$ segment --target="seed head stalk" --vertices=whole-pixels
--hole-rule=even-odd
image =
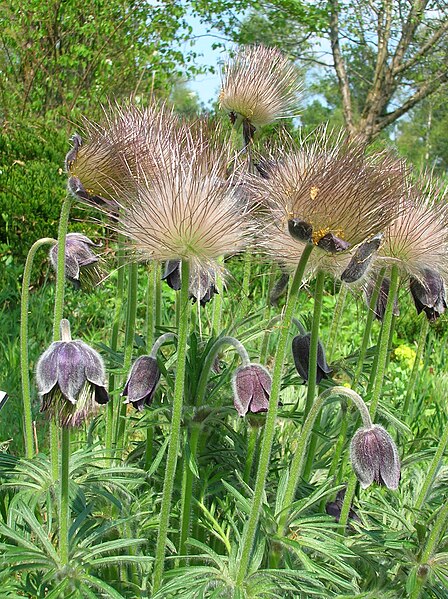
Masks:
[[[441,539],[447,523],[448,517],[448,502],[446,502],[440,509],[427,540],[425,547],[421,555],[420,562],[421,565],[427,565],[437,546]],[[417,576],[416,586],[410,595],[410,599],[419,599],[420,596],[428,575],[428,569],[425,569],[425,573]]]
[[[166,545],[171,509],[171,501],[176,469],[179,445],[185,380],[187,343],[190,314],[189,287],[189,264],[187,260],[182,260],[180,300],[181,310],[178,337],[177,366],[173,402],[171,432],[167,456],[158,535],[155,554],[153,582],[153,591],[154,595],[160,588],[162,583]]]
[[[385,271],[382,269],[377,277],[369,303],[367,317],[362,338],[358,359],[351,385],[355,389],[357,388],[362,371],[366,354],[370,339],[371,331],[375,314],[376,305],[380,292],[381,286]],[[344,446],[348,428],[348,419],[346,416],[342,421],[335,450],[329,470],[329,477],[333,476],[337,470]],[[340,481],[342,477],[342,473],[344,462],[342,461],[339,468],[338,474],[336,478],[336,482]]]
[[[407,414],[417,381],[419,372],[420,365],[426,345],[426,341],[429,329],[429,321],[425,314],[423,315],[420,333],[417,346],[417,351],[415,357],[412,371],[408,383],[407,391],[403,407],[403,414]]]
[[[391,272],[389,292],[380,335],[379,343],[376,350],[377,357],[378,355],[376,374],[372,389],[372,399],[370,405],[370,416],[374,419],[376,412],[382,389],[388,358],[389,343],[392,332],[394,301],[398,291],[399,281],[399,273],[397,265],[392,265]],[[353,473],[350,477],[344,498],[339,522],[341,531],[344,532],[346,528],[349,514],[355,491],[356,485],[356,475]]]
[[[60,324],[63,314],[65,283],[65,242],[67,233],[69,216],[72,203],[71,197],[68,194],[63,201],[60,215],[58,231],[58,247],[56,277],[55,302],[54,307],[53,330],[53,341],[58,341],[60,338]],[[54,418],[50,419],[50,449],[53,480],[57,479],[59,475],[59,431],[58,426]]]
[[[21,350],[20,354],[23,404],[24,410],[24,430],[26,457],[31,459],[34,455],[33,428],[29,372],[28,335],[29,290],[33,263],[36,252],[41,247],[48,244],[53,246],[57,243],[55,239],[51,238],[43,238],[36,241],[31,247],[28,253],[25,265],[22,283],[21,300],[20,346]]]
[[[225,336],[220,338],[214,343],[206,357],[197,386],[195,406],[198,408],[203,405],[207,388],[207,384],[210,372],[217,356],[223,346],[230,345],[234,347],[241,359],[243,366],[247,366],[251,363],[249,356],[243,345],[236,338]],[[186,459],[184,461],[184,468],[182,490],[180,538],[179,545],[179,554],[182,555],[186,554],[187,548],[185,544],[190,528],[191,510],[194,475]],[[192,462],[196,461],[199,438],[202,428],[200,423],[193,422],[190,438],[190,454]]]
[[[138,267],[137,263],[133,263],[128,266],[128,287],[127,302],[126,325],[125,341],[124,362],[123,367],[126,374],[131,366],[135,332],[135,325],[137,306]],[[116,433],[114,446],[118,452],[123,448],[124,444],[126,421],[125,417],[127,405],[121,402],[117,412]]]
[[[314,298],[314,308],[311,335],[310,343],[309,364],[309,373],[307,395],[304,416],[305,419],[310,411],[314,401],[316,392],[317,361],[319,334],[319,328],[322,310],[324,283],[326,274],[322,271],[318,271],[316,279],[316,284]],[[304,471],[304,478],[307,480],[311,472],[315,449],[317,442],[317,437],[315,433],[310,440],[310,448]],[[319,425],[320,416],[316,424]]]
[[[119,238],[119,246],[117,255],[118,269],[117,276],[116,299],[114,316],[111,339],[111,347],[112,351],[116,352],[118,348],[118,342],[124,297],[124,289],[125,273],[123,255],[123,240],[121,236]],[[119,399],[114,397],[113,393],[115,389],[115,376],[112,372],[109,377],[109,387],[111,394],[111,398],[107,405],[106,428],[106,437],[105,444],[107,457],[110,458],[112,454],[113,431],[115,430],[115,414],[118,410],[118,405]]]
[[[283,364],[285,356],[290,326],[299,290],[308,259],[312,250],[312,245],[308,243],[305,247],[297,267],[286,305],[278,342],[273,372],[272,384],[268,411],[266,419],[264,434],[261,448],[259,462],[250,514],[245,527],[239,559],[239,567],[236,582],[240,587],[246,575],[259,517],[269,465],[271,451],[275,430],[275,423],[277,414]]]

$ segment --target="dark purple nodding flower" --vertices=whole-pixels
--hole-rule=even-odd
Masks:
[[[349,243],[330,232],[326,234],[318,241],[316,245],[320,248],[332,254],[344,251],[350,247],[350,243]]]
[[[335,501],[327,503],[325,507],[327,514],[334,517],[338,523],[339,522],[346,490],[346,488],[342,488],[337,494]],[[358,522],[362,522],[354,509],[350,507],[349,514],[349,519]]]
[[[298,373],[303,380],[307,383],[309,376],[309,358],[311,337],[311,333],[308,333],[296,336],[292,342],[292,352],[296,368]],[[323,378],[327,378],[332,371],[326,362],[325,351],[322,343],[318,340],[317,361],[316,384],[319,384]]]
[[[240,416],[244,416],[249,412],[255,413],[264,412],[268,410],[271,387],[272,381],[269,373],[263,366],[256,364],[249,364],[251,365],[239,367],[235,372],[232,379],[232,383],[234,394],[234,404],[237,411]]]
[[[288,231],[292,237],[306,243],[312,243],[312,239],[313,229],[312,225],[304,221],[297,218],[292,219],[288,220]]]
[[[347,283],[352,283],[357,281],[365,274],[381,244],[383,238],[383,234],[378,234],[358,246],[348,265],[341,275],[341,280]]]
[[[382,321],[384,317],[390,286],[390,278],[384,277],[382,281],[380,290],[374,311],[376,319]],[[369,281],[365,290],[367,306],[369,306],[374,289],[375,285],[375,281]],[[395,299],[393,309],[393,316],[399,316],[400,312],[399,311],[398,300],[396,296]]]
[[[208,270],[198,270],[200,271],[191,273],[189,285],[189,297],[194,302],[199,301],[202,307],[206,305],[218,291],[215,285],[214,277]],[[180,260],[171,260],[165,263],[165,270],[162,277],[173,290],[178,291],[181,287],[181,264]]]
[[[360,483],[362,488],[367,488],[373,482],[386,486],[390,489],[397,490],[400,479],[400,462],[397,449],[394,441],[387,431],[382,427],[378,425],[373,425],[372,427],[359,429],[352,438],[350,449],[351,460],[353,468]]]
[[[433,270],[429,269],[424,269],[421,280],[412,277],[410,281],[410,289],[416,308],[418,314],[424,311],[429,321],[434,321],[444,312],[447,307],[444,281],[440,274]]]
[[[93,349],[81,340],[53,342],[40,358],[36,367],[37,386],[42,399],[42,406],[41,411],[47,411],[56,418],[62,426],[76,426],[81,424],[89,414],[95,411],[95,404],[106,404],[109,400],[105,385],[105,370],[101,356]]]
[[[76,289],[83,287],[91,287],[97,285],[102,277],[102,272],[98,265],[99,259],[97,255],[93,253],[91,248],[97,245],[84,235],[77,233],[68,233],[66,237],[65,246],[65,273],[68,280],[72,282]],[[54,269],[57,270],[58,250],[58,244],[55,244],[50,251],[50,260]]]
[[[144,406],[152,403],[154,396],[160,377],[160,371],[156,359],[150,356],[140,356],[134,363],[130,372],[125,386],[122,395],[127,398],[125,403],[132,403],[134,407],[140,411],[143,410]]]

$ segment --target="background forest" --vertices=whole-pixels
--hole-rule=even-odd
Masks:
[[[297,115],[266,126],[260,136],[259,145],[276,143],[285,129],[294,141],[302,139],[324,123],[357,139],[370,152],[387,149],[409,161],[415,172],[430,171],[442,187],[448,183],[448,7],[443,0],[361,0],[357,2],[278,0],[109,1],[7,0],[0,5],[0,387],[10,397],[0,410],[1,475],[6,483],[0,502],[0,565],[11,570],[0,576],[0,597],[71,597],[86,596],[115,597],[151,596],[149,563],[133,564],[147,538],[153,543],[158,525],[156,509],[161,493],[168,430],[156,420],[166,418],[166,404],[131,416],[132,430],[125,458],[102,478],[89,471],[87,453],[73,467],[80,497],[78,531],[74,524],[73,539],[85,550],[79,564],[105,560],[98,567],[111,585],[103,588],[85,580],[74,590],[60,587],[60,571],[38,559],[25,575],[17,566],[22,557],[7,558],[9,543],[21,543],[9,535],[15,506],[9,488],[28,492],[35,485],[51,496],[47,462],[37,464],[34,483],[20,481],[20,458],[25,451],[20,370],[20,297],[25,263],[30,246],[41,237],[55,237],[67,183],[64,161],[72,134],[83,128],[83,118],[100,123],[110,106],[131,101],[143,110],[154,96],[187,120],[205,115],[221,120],[230,132],[231,125],[217,98],[207,106],[189,89],[189,82],[210,71],[219,72],[221,65],[198,66],[196,22],[202,22],[224,62],[237,45],[261,44],[279,49],[296,64],[303,81],[303,94]],[[233,544],[249,511],[263,427],[257,414],[248,426],[235,423],[228,407],[215,416],[223,431],[208,432],[207,443],[192,450],[187,441],[182,466],[194,474],[192,513],[196,524],[167,548],[185,550],[187,532],[194,540],[188,552],[200,555],[204,570],[196,569],[196,587],[192,586],[188,561],[170,559],[168,585],[156,597],[371,597],[448,597],[448,517],[439,518],[446,501],[447,357],[448,326],[446,313],[430,325],[425,348],[423,314],[418,317],[404,280],[399,289],[400,314],[395,315],[380,417],[395,427],[407,483],[399,496],[381,488],[370,492],[363,505],[372,527],[360,533],[355,514],[348,542],[336,525],[342,503],[336,494],[347,481],[347,447],[339,447],[340,469],[332,457],[344,416],[326,416],[314,445],[314,477],[308,463],[293,515],[295,525],[283,563],[298,579],[278,578],[278,539],[274,512],[265,503],[260,524],[274,559],[260,541],[251,562],[244,594],[230,594],[239,558]],[[225,334],[238,334],[252,355],[264,355],[268,369],[273,366],[276,341],[260,332],[280,310],[265,301],[273,282],[269,267],[256,259],[249,276],[242,258],[232,257],[222,320]],[[73,338],[81,337],[103,354],[109,376],[125,380],[125,323],[118,331],[118,349],[110,348],[111,314],[121,313],[114,294],[120,274],[112,265],[104,282],[90,293],[66,288],[65,311],[70,317]],[[364,330],[365,301],[361,293],[347,294],[344,312],[334,317],[340,285],[328,279],[323,287],[321,333],[337,382],[345,385],[357,369]],[[34,372],[38,357],[49,344],[56,278],[46,251],[37,252],[30,280],[29,343],[30,372]],[[276,432],[267,493],[273,494],[293,443],[288,427],[297,423],[286,407],[296,401],[292,388],[299,380],[290,359],[284,382],[285,427]],[[74,203],[68,231],[81,231],[101,244],[100,254],[108,266],[117,258],[115,241],[92,208]],[[143,354],[148,335],[148,281],[141,276],[137,290],[136,329],[132,341],[134,357]],[[120,520],[120,533],[107,529],[105,554],[87,542],[89,510],[99,510],[106,520]],[[188,366],[191,389],[214,339],[192,334],[188,344],[194,353]],[[33,416],[39,421],[34,440],[38,450],[49,453],[49,424],[39,413],[39,398],[32,379]],[[362,369],[355,376],[367,389],[381,323],[374,322]],[[300,299],[300,320],[308,331],[312,329],[316,281],[311,281]],[[176,317],[176,292],[163,283],[164,312],[159,333],[166,332]],[[211,398],[230,394],[231,360],[227,354]],[[175,482],[173,515],[176,519],[185,490],[181,472]],[[45,524],[30,511],[25,518],[33,539]],[[127,536],[126,557],[114,559],[118,534]],[[94,426],[80,435],[90,448],[96,435]],[[151,501],[138,490],[152,477]],[[101,499],[89,508],[89,484]],[[154,442],[149,450],[146,434],[152,426]],[[321,474],[334,467],[331,485]],[[429,467],[432,476],[430,489],[424,486]],[[141,530],[134,522],[144,514]]]

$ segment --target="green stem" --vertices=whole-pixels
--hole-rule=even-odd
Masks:
[[[259,429],[260,428],[249,425],[248,437],[247,444],[247,450],[245,466],[243,477],[244,482],[249,483],[253,464],[256,445]]]
[[[61,455],[61,486],[60,509],[59,539],[60,559],[63,566],[69,564],[69,540],[68,536],[69,524],[69,471],[70,449],[70,429],[67,427],[62,427]]]
[[[157,275],[156,263],[150,263],[148,269],[147,299],[146,308],[146,344],[147,352],[149,352],[152,346],[154,338],[155,307],[155,279]]]
[[[342,283],[340,289],[334,309],[331,325],[328,336],[326,352],[327,360],[329,363],[332,361],[334,352],[336,345],[337,335],[340,328],[340,324],[343,312],[348,291],[348,286]]]
[[[420,511],[428,495],[428,493],[432,485],[437,471],[439,467],[445,451],[445,449],[448,443],[448,426],[445,426],[435,454],[433,458],[426,474],[424,483],[420,491],[415,504],[415,509]]]
[[[22,390],[24,417],[24,425],[26,457],[31,459],[34,455],[33,424],[29,373],[28,336],[29,289],[30,285],[32,268],[35,255],[38,249],[44,245],[53,245],[57,243],[55,239],[49,238],[43,238],[36,241],[31,247],[28,253],[25,265],[22,283],[21,298],[20,346],[21,350],[20,355]]]
[[[270,320],[267,325],[264,332],[262,344],[260,352],[260,363],[264,365],[267,360],[269,349],[269,342],[271,334],[273,329],[272,328],[275,324],[281,320],[281,316],[277,315]]]
[[[223,298],[224,287],[223,283],[223,279],[220,273],[216,273],[215,286],[217,290],[217,294],[213,298],[213,304],[212,327],[212,335],[218,336],[220,332]],[[223,264],[223,258],[220,258],[218,263]]]
[[[420,559],[421,574],[417,576],[416,586],[414,588],[410,596],[410,599],[418,599],[420,596],[430,570],[430,566],[428,563],[432,556],[441,538],[448,520],[448,502],[444,502],[446,503],[441,507],[428,538]],[[421,566],[426,566],[422,569]]]
[[[358,359],[351,385],[353,389],[357,388],[362,371],[367,350],[369,345],[371,332],[376,310],[376,306],[384,276],[385,269],[381,269],[375,283],[369,303],[366,322],[364,328]],[[335,450],[329,470],[329,476],[333,476],[337,471],[336,482],[339,482],[342,478],[342,474],[344,466],[344,460],[338,465],[344,448],[348,427],[348,419],[346,416],[342,421]],[[372,367],[373,372],[376,368]]]
[[[177,368],[174,391],[172,414],[171,431],[165,470],[165,475],[161,506],[158,535],[155,553],[153,588],[153,594],[161,588],[163,574],[166,545],[171,508],[171,503],[179,446],[185,379],[187,346],[190,311],[189,290],[189,263],[183,260],[181,277],[182,283],[180,292],[181,306],[178,342]]]
[[[190,530],[190,522],[194,476],[188,460],[184,458],[184,469],[183,484],[182,499],[181,503],[182,507],[181,516],[180,539],[179,546],[179,555],[184,555],[188,552],[185,544]],[[190,448],[189,446],[191,460],[196,460],[198,442],[202,427],[201,427],[200,423],[194,422],[190,437]]]
[[[123,369],[126,377],[131,367],[135,332],[135,325],[137,305],[138,269],[137,263],[131,263],[129,267],[128,289],[127,306],[124,356]],[[127,405],[120,401],[117,417],[115,446],[119,451],[123,448],[126,422],[126,413]]]
[[[319,328],[322,309],[323,291],[324,287],[325,273],[322,271],[318,271],[316,279],[314,298],[314,308],[311,335],[309,355],[308,384],[306,403],[304,413],[305,419],[308,414],[314,401],[316,388],[317,363],[317,359],[319,335]]]
[[[398,268],[395,264],[391,269],[390,287],[379,340],[378,346],[376,350],[377,358],[377,366],[375,374],[375,378],[372,382],[372,397],[370,405],[370,414],[373,419],[375,416],[382,389],[388,357],[389,345],[389,340],[392,333],[393,313],[395,298],[398,290],[399,282],[399,275]],[[356,477],[353,473],[350,478],[344,498],[341,514],[339,521],[341,531],[345,531],[351,506],[353,499],[356,486]]]
[[[308,376],[308,385],[306,403],[304,414],[305,419],[308,414],[314,401],[316,392],[317,360],[319,336],[319,328],[322,309],[324,284],[325,276],[324,271],[319,271],[317,275],[314,299],[314,309],[310,345]],[[310,447],[303,475],[305,480],[308,480],[311,473],[318,437],[314,432],[310,441]],[[316,428],[318,428],[320,423],[320,418],[316,422]]]
[[[409,409],[411,399],[413,395],[418,377],[420,365],[426,344],[426,340],[429,329],[429,322],[425,314],[423,315],[420,333],[414,362],[412,371],[408,383],[407,391],[403,407],[403,414],[407,414]]]
[[[273,372],[272,384],[268,411],[265,424],[263,440],[260,453],[259,463],[251,509],[244,531],[240,553],[239,565],[236,582],[237,586],[241,586],[246,575],[257,527],[268,472],[271,450],[275,432],[275,427],[281,384],[282,372],[286,351],[290,326],[299,290],[308,259],[311,253],[313,246],[309,244],[304,249],[295,273],[286,304],[278,342]]]
[[[278,530],[281,535],[285,528],[289,514],[289,509],[294,500],[295,494],[302,472],[306,457],[309,440],[313,433],[313,427],[322,407],[328,399],[334,396],[341,396],[349,399],[354,403],[361,415],[363,422],[363,426],[371,428],[372,423],[367,406],[358,394],[349,388],[343,387],[332,387],[320,394],[313,404],[309,413],[303,425],[291,465],[282,507],[282,514],[279,520],[279,525]]]
[[[195,403],[196,407],[202,406],[206,393],[209,374],[213,366],[216,357],[224,345],[232,345],[238,353],[242,361],[242,366],[248,366],[250,362],[249,356],[243,345],[236,339],[225,335],[224,337],[218,338],[211,348],[206,357],[204,363],[198,383],[196,393],[196,399]]]
[[[380,292],[385,270],[383,268],[377,277],[369,304],[366,322],[364,329],[362,340],[357,363],[352,383],[352,387],[355,388],[358,384],[363,368],[365,357],[369,343],[372,326],[375,316],[376,306],[379,295]]]
[[[65,283],[65,244],[68,226],[69,215],[72,203],[72,198],[68,195],[63,201],[60,215],[57,240],[58,244],[55,296],[53,326],[53,341],[58,341],[60,338],[60,324],[63,314]],[[53,417],[50,421],[50,447],[51,463],[53,479],[56,480],[59,474],[59,428]]]
[[[155,264],[155,269],[156,273],[155,278],[155,306],[154,310],[155,316],[155,320],[154,325],[156,333],[157,333],[162,325],[162,313],[161,309],[162,299],[162,286],[160,269],[160,265],[157,261]]]
[[[124,286],[125,274],[122,243],[121,238],[118,253],[118,265],[115,309],[113,323],[111,338],[111,350],[115,353],[117,352],[121,318],[124,299]],[[107,406],[106,437],[105,441],[106,455],[111,458],[112,452],[113,433],[115,424],[114,417],[119,407],[120,398],[115,397],[115,383],[116,379],[115,374],[111,373],[109,377],[109,389],[111,394],[111,398]]]

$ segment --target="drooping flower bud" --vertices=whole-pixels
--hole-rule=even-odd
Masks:
[[[435,321],[445,310],[447,306],[446,299],[444,282],[440,274],[433,270],[426,268],[423,272],[421,280],[411,277],[410,284],[410,289],[416,308],[418,314],[424,311],[429,321]]]
[[[125,387],[121,395],[127,398],[124,403],[132,403],[134,407],[140,411],[147,405],[151,404],[160,379],[160,370],[157,361],[154,357],[144,355],[138,358],[134,363],[129,374]]]
[[[357,281],[365,274],[381,244],[383,236],[381,233],[374,236],[374,237],[359,245],[345,270],[341,273],[341,280],[347,283],[352,283]]]
[[[39,359],[36,368],[36,376],[38,389],[42,399],[41,411],[47,411],[63,426],[79,426],[92,413],[96,411],[95,403],[104,404],[110,400],[105,387],[105,370],[101,356],[82,340],[64,340],[52,343]],[[69,331],[68,321],[63,320],[60,325]],[[65,339],[70,338],[69,332]]]
[[[326,504],[325,509],[327,514],[334,517],[338,523],[339,522],[341,514],[344,499],[346,491],[346,488],[342,488],[337,494],[335,500]],[[349,511],[349,519],[357,522],[361,522],[361,521],[355,510],[351,507]]]
[[[272,381],[269,372],[262,366],[258,364],[250,364],[247,366],[243,366],[237,369],[234,374],[232,379],[232,383],[234,394],[234,404],[237,411],[240,416],[244,416],[249,412],[255,413],[264,412],[268,410],[271,387]]]
[[[373,482],[386,486],[390,489],[397,490],[400,479],[400,462],[397,449],[394,441],[387,431],[382,427],[378,425],[372,425],[372,427],[360,428],[355,434],[352,439],[350,447],[351,463],[362,488],[367,488]]]
[[[375,309],[374,307],[375,316],[379,321],[383,320],[386,308],[390,285],[390,278],[384,277],[382,281],[380,290],[376,304]],[[370,305],[371,297],[372,297],[375,285],[374,281],[369,281],[365,290],[366,301],[368,306]],[[399,311],[398,301],[397,297],[395,297],[393,309],[393,316],[399,316],[400,312]]]
[[[192,269],[190,274],[189,291],[189,297],[194,302],[199,301],[201,306],[205,306],[218,291],[215,285],[215,276],[213,272],[205,268]],[[180,260],[171,260],[166,263],[164,273],[162,277],[173,290],[178,291],[181,287],[181,265]]]
[[[67,279],[74,285],[76,289],[94,287],[99,283],[102,277],[102,272],[98,265],[99,259],[97,255],[93,252],[91,248],[97,245],[86,236],[78,233],[68,233],[66,237],[65,246],[65,271]],[[58,250],[58,244],[55,244],[51,249],[49,254],[51,263],[54,269],[57,270]]]
[[[295,365],[298,373],[303,380],[307,383],[309,376],[309,358],[311,338],[311,333],[306,333],[295,337],[292,342],[292,351]],[[320,341],[318,341],[317,360],[316,385],[320,383],[322,379],[327,377],[333,370],[328,365],[326,360],[324,347]]]

